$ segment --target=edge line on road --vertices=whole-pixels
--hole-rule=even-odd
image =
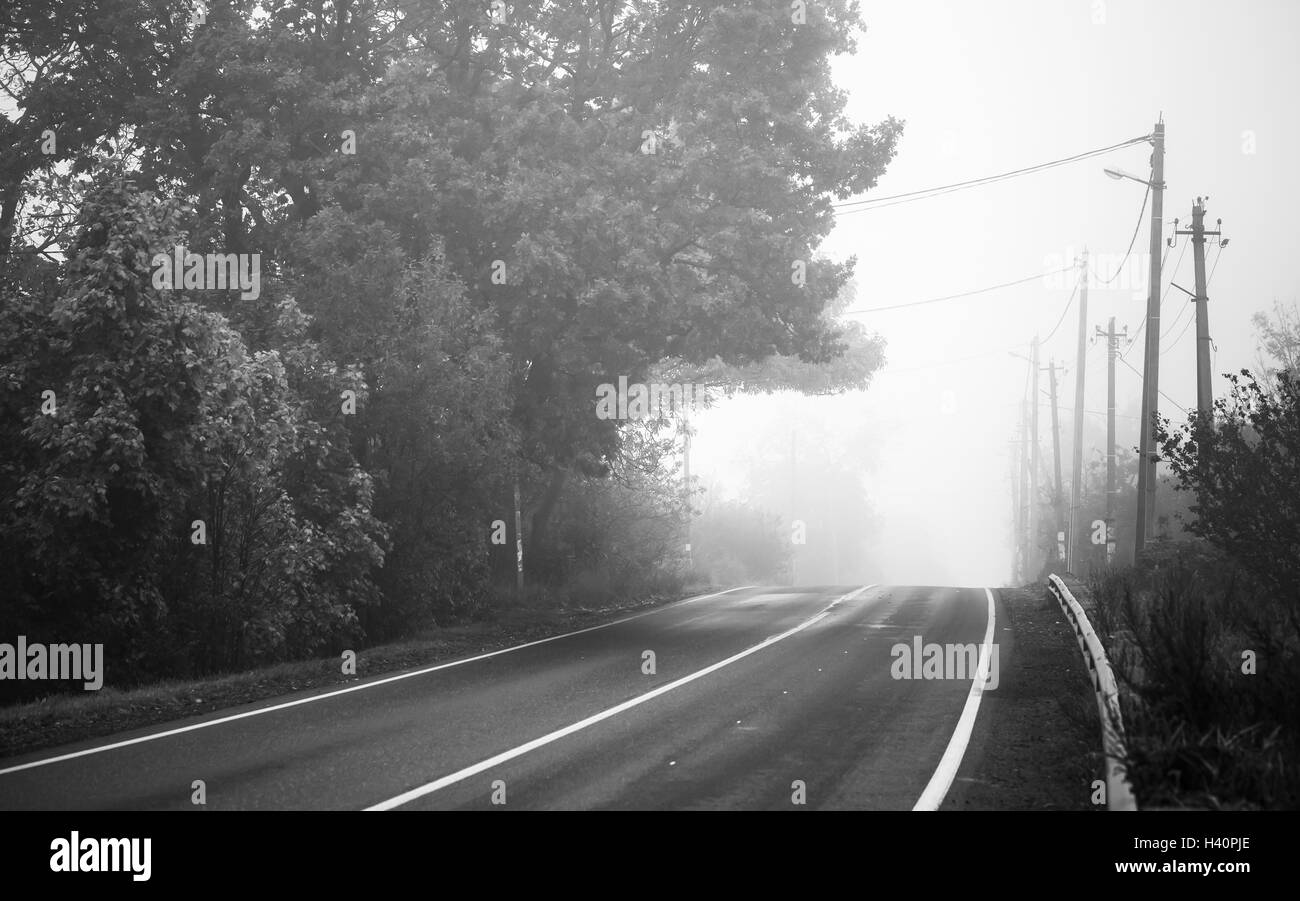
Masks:
[[[850,598],[870,590],[875,585],[867,585],[839,597],[812,617],[787,630],[713,664],[574,723],[491,757],[366,808],[365,811],[384,811],[393,809],[516,758],[630,709],[703,677],[789,637],[824,619],[835,606]]]
[[[759,586],[748,585],[684,599],[605,623],[453,661],[433,665],[371,680],[310,696],[166,730],[24,763],[0,769],[0,777],[12,773],[147,742],[318,701],[477,661],[617,625],[687,604]]]
[[[970,738],[987,679],[991,656],[991,645],[995,627],[995,603],[991,590],[984,588],[987,599],[987,625],[980,651],[978,667],[957,725],[937,768],[912,810],[937,811],[953,782],[960,766]]]

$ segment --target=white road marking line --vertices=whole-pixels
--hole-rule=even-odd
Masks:
[[[873,587],[865,586],[836,599],[811,618],[784,632],[769,637],[759,643],[709,666],[567,726],[428,783],[366,808],[367,812],[390,810],[480,773],[605,720],[703,677],[802,631],[826,617],[836,605]]]
[[[987,602],[987,627],[980,651],[978,668],[965,704],[954,732],[939,764],[913,810],[937,810],[942,803],[958,771],[972,731],[988,674],[991,656],[991,646],[995,625],[995,603],[991,591],[985,587]]]
[[[634,620],[693,602],[709,599],[756,586],[740,587],[689,598],[609,622],[479,655],[398,674],[307,697],[142,736],[0,769],[0,776],[16,772],[164,738],[322,700],[402,680],[598,630]]]

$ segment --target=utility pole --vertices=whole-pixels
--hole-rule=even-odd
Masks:
[[[1085,248],[1080,260],[1080,300],[1076,363],[1076,378],[1073,425],[1072,474],[1070,514],[1066,550],[1066,570],[1073,573],[1078,540],[1078,513],[1080,505],[1082,477],[1082,455],[1086,354],[1086,334],[1089,276],[1088,252]]]
[[[1012,505],[1012,565],[1011,570],[1012,584],[1019,584],[1020,580],[1019,553],[1018,547],[1020,542],[1021,529],[1020,524],[1020,503],[1019,480],[1017,469],[1017,458],[1009,451],[1008,458]],[[1008,441],[1009,445],[1019,444],[1019,439]]]
[[[688,413],[684,409],[682,414],[683,436],[683,473],[684,477],[683,490],[686,519],[686,532],[685,551],[688,571],[693,569],[692,535],[691,486],[690,454],[691,450],[691,433]]]
[[[1029,478],[1028,441],[1028,399],[1022,401],[1021,430],[1021,456],[1019,485],[1020,515],[1018,522],[1021,548],[1020,562],[1022,583],[1030,580],[1029,559],[1029,551],[1030,543],[1027,512],[1030,506],[1028,483]]]
[[[791,495],[790,509],[792,522],[786,534],[793,535],[793,521],[795,517],[796,491],[796,455],[797,451],[796,440],[796,433],[792,427],[791,434],[790,473]],[[791,586],[797,586],[796,561],[798,544],[791,543]]]
[[[1037,554],[1037,546],[1039,529],[1038,520],[1038,473],[1040,465],[1039,428],[1039,339],[1035,334],[1032,345],[1032,382],[1031,395],[1032,433],[1029,498],[1029,580],[1037,579],[1038,572],[1034,564]]]
[[[513,498],[514,502],[514,513],[516,544],[516,593],[518,598],[522,598],[524,587],[523,546],[521,516],[520,493],[518,480],[514,484]]]
[[[1055,480],[1053,498],[1053,503],[1055,518],[1055,531],[1058,543],[1057,558],[1063,560],[1068,558],[1068,543],[1064,549],[1060,546],[1065,527],[1063,509],[1061,452],[1060,451],[1057,383],[1055,363],[1053,359],[1049,363],[1053,451]]]
[[[1096,327],[1096,335],[1107,337],[1108,359],[1107,411],[1107,480],[1106,503],[1106,562],[1109,567],[1113,562],[1115,543],[1114,531],[1115,523],[1115,506],[1117,489],[1115,365],[1118,354],[1118,336],[1115,331],[1115,317],[1110,317],[1107,330],[1103,332],[1100,327]],[[1127,327],[1125,327],[1123,337],[1127,340]]]
[[[1160,257],[1163,208],[1165,132],[1164,122],[1156,122],[1152,136],[1151,177],[1149,184],[1152,195],[1149,254],[1150,258],[1149,291],[1147,309],[1143,380],[1143,397],[1140,430],[1137,509],[1135,535],[1135,563],[1140,559],[1154,530],[1156,475],[1156,441],[1154,420],[1158,412],[1158,395],[1161,275]]]
[[[1221,230],[1206,231],[1204,227],[1205,203],[1206,198],[1197,197],[1193,206],[1192,217],[1192,228],[1188,230],[1179,230],[1175,219],[1175,236],[1184,235],[1192,236],[1195,270],[1195,294],[1193,298],[1195,306],[1197,341],[1197,412],[1207,422],[1212,414],[1212,386],[1210,370],[1211,342],[1208,323],[1208,301],[1205,271],[1205,235],[1221,236]],[[1220,247],[1228,243],[1220,238],[1219,243]],[[1216,223],[1221,226],[1221,219]]]
[[[833,515],[827,519],[830,527],[832,542],[833,566],[833,580],[836,584],[840,584],[840,553],[838,537],[838,530],[834,523]]]

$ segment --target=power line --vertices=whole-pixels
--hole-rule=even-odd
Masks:
[[[1162,341],[1176,328],[1183,315],[1190,309],[1194,309],[1194,305],[1189,298],[1168,329],[1161,334]],[[1187,244],[1185,241],[1173,274],[1171,274],[1170,283],[1165,289],[1164,293],[1161,298],[1161,303],[1163,308],[1164,301],[1173,285],[1173,279],[1176,278],[1178,269],[1180,267]]]
[[[1158,391],[1163,397],[1179,409],[1185,414],[1189,413],[1187,409],[1175,401],[1164,392],[1162,388]],[[1121,357],[1117,358],[1122,362],[1133,372],[1141,378],[1142,378],[1142,374],[1134,367]]]
[[[1177,346],[1179,342],[1187,332],[1195,321],[1195,316],[1189,318],[1187,322],[1178,336],[1167,348],[1162,347],[1162,352],[1167,353]],[[1194,305],[1189,301],[1188,306]]]
[[[1169,282],[1161,296],[1162,307],[1167,297],[1180,268],[1188,242],[1184,242],[1173,271],[1169,277]],[[1119,359],[1124,360],[1127,354],[1137,347],[1137,340],[1147,323],[1147,317],[1143,316],[1141,322],[1134,332],[1128,348],[1119,355]],[[1164,256],[1166,259],[1169,251],[1167,246]],[[1164,268],[1162,259],[1162,274]]]
[[[1165,288],[1161,298],[1161,303],[1162,307],[1170,291],[1174,285],[1174,281],[1181,267],[1181,264],[1185,254],[1188,242],[1183,242],[1179,257],[1176,262],[1174,269],[1169,278],[1169,283]],[[1177,325],[1175,320],[1175,325],[1171,325],[1169,332]],[[1179,319],[1186,308],[1186,307],[1179,314]],[[1161,337],[1163,338],[1169,333],[1165,332]]]
[[[1222,253],[1222,243],[1216,245],[1216,253],[1214,262],[1211,268],[1211,270],[1206,282],[1207,287],[1212,280],[1220,258]]]
[[[1183,307],[1171,323],[1169,328],[1160,335],[1162,341],[1177,328],[1183,317],[1189,309],[1194,309],[1194,302],[1189,298],[1185,302]]]
[[[1183,242],[1179,257],[1176,261],[1174,269],[1169,278],[1169,283],[1166,287],[1161,299],[1163,304],[1163,302],[1173,284],[1173,280],[1177,275],[1181,267],[1182,261],[1185,255],[1186,249],[1188,242]]]
[[[1034,274],[1021,279],[955,294],[898,304],[884,306],[847,310],[842,315],[852,315],[905,308],[963,298],[1025,283],[1068,271],[1075,268],[1073,264],[1056,270]]]
[[[1149,140],[1150,134],[1115,144],[1056,160],[999,174],[931,188],[874,198],[836,202],[831,207],[838,213],[851,213],[871,209],[877,209],[898,204],[923,199],[996,182],[1086,159]]]
[[[1195,317],[1191,317],[1183,328],[1179,335],[1169,347],[1168,350],[1172,350],[1187,332],[1191,325],[1195,321]],[[1207,290],[1211,279],[1218,264],[1222,251],[1221,246],[1216,252],[1214,262],[1211,268],[1210,274],[1206,281]],[[1185,308],[1194,308],[1195,304],[1189,299]],[[1169,333],[1167,331],[1162,339]],[[1173,325],[1169,330],[1172,331]]]
[[[1080,281],[1076,281],[1075,287],[1059,319],[1051,331],[1042,341],[1044,344],[1052,338],[1066,317],[1073,302],[1075,296],[1077,295]]]
[[[1137,340],[1146,326],[1146,317],[1144,316],[1140,324],[1135,330],[1133,335],[1130,341],[1128,349],[1119,354],[1118,358],[1123,361],[1127,353],[1137,346]]]
[[[1100,280],[1100,284],[1108,284],[1115,280],[1123,270],[1131,253],[1142,224],[1151,190],[1151,186],[1148,181],[1144,194],[1141,209],[1130,242],[1123,259],[1109,279]]]

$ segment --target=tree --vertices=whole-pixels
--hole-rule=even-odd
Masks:
[[[179,241],[180,208],[140,194],[120,178],[95,188],[86,196],[69,262],[53,296],[21,295],[0,314],[5,355],[0,374],[3,449],[0,453],[0,555],[12,584],[4,599],[7,619],[35,632],[96,635],[107,644],[126,673],[207,671],[314,649],[356,630],[356,608],[376,599],[372,570],[382,563],[384,531],[370,513],[371,481],[353,460],[337,400],[340,389],[366,394],[358,373],[337,367],[301,336],[301,315],[285,303],[281,349],[250,354],[224,318],[200,307],[180,293],[153,288],[149,262],[158,248]]]
[[[27,189],[28,180],[42,175],[49,178],[60,163],[73,173],[84,173],[101,142],[111,143],[128,121],[128,108],[136,97],[154,94],[154,65],[160,35],[175,34],[174,23],[189,6],[181,2],[144,4],[122,0],[81,0],[51,4],[38,0],[11,0],[0,13],[0,88],[15,108],[15,115],[0,115],[0,257],[18,247],[43,250],[59,243],[61,220],[70,220],[65,211],[43,205],[23,211],[33,198]]]
[[[1228,395],[1215,401],[1213,422],[1191,421],[1176,432],[1165,419],[1158,432],[1164,456],[1178,480],[1180,490],[1191,492],[1197,500],[1189,507],[1196,520],[1188,526],[1194,534],[1211,541],[1241,565],[1262,587],[1282,601],[1289,626],[1300,636],[1300,380],[1285,371],[1277,372],[1276,390],[1270,390],[1245,369],[1228,377],[1232,386]]]
[[[730,389],[826,392],[864,386],[881,361],[881,339],[834,320],[851,267],[816,255],[834,220],[830,202],[871,188],[893,154],[900,124],[853,125],[829,74],[829,57],[852,49],[858,8],[847,0],[813,4],[799,23],[784,2],[586,0],[512,5],[502,17],[474,2],[231,0],[209,4],[202,22],[185,1],[78,0],[48,14],[28,0],[0,12],[0,81],[16,107],[0,124],[0,238],[22,252],[2,257],[5,386],[0,481],[17,503],[4,507],[0,539],[30,621],[91,611],[154,643],[137,654],[164,668],[219,668],[240,660],[308,651],[347,635],[397,635],[417,620],[464,613],[484,591],[488,525],[510,517],[513,484],[522,488],[531,561],[544,564],[553,548],[558,578],[583,554],[647,573],[673,556],[682,502],[663,434],[595,416],[595,385],[662,371],[712,373]],[[221,291],[158,292],[149,285],[145,251],[171,250],[171,241],[197,252],[260,254],[263,290],[254,298]],[[60,412],[34,420],[32,384],[51,386]],[[56,155],[32,149],[48,125],[58,132]],[[186,528],[203,519],[208,542],[195,552]],[[138,187],[92,188],[123,173]],[[656,524],[640,530],[627,520],[634,509]],[[355,409],[340,412],[340,392],[354,391]],[[97,606],[111,587],[120,609]],[[587,497],[564,497],[570,479]]]
[[[368,140],[392,151],[396,163],[349,175],[332,190],[344,206],[366,203],[376,181],[400,190],[396,221],[445,231],[448,262],[477,303],[493,310],[512,363],[513,416],[528,461],[549,473],[533,518],[534,545],[545,546],[549,512],[569,473],[611,454],[618,443],[617,427],[593,417],[594,388],[623,374],[636,381],[663,358],[744,365],[781,354],[823,363],[844,350],[840,330],[821,315],[848,277],[849,268],[814,259],[814,248],[834,223],[829,196],[845,197],[871,187],[892,155],[900,125],[852,126],[843,115],[844,97],[830,82],[828,56],[851,49],[857,8],[847,3],[817,4],[805,25],[792,24],[787,4],[589,2],[575,6],[543,3],[497,25],[478,11],[459,10],[413,30],[421,51],[393,69],[368,104],[385,113]]]
[[[1293,304],[1289,309],[1277,302],[1272,317],[1259,311],[1251,318],[1259,336],[1259,347],[1261,354],[1259,366],[1260,371],[1270,376],[1279,371],[1285,371],[1293,375],[1300,374],[1300,309]],[[1269,365],[1266,358],[1271,358],[1273,365]]]

